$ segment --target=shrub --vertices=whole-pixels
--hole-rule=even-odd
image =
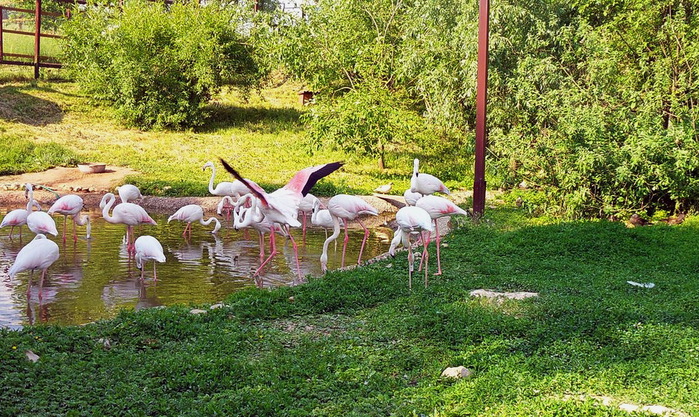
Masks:
[[[98,99],[107,100],[129,124],[144,128],[183,128],[201,125],[205,117],[204,108],[212,94],[225,83],[246,88],[253,86],[259,76],[252,49],[247,39],[251,30],[246,30],[245,8],[228,5],[224,7],[217,3],[201,6],[196,3],[165,5],[161,3],[133,0],[124,3],[123,8],[91,5],[65,25],[67,40],[64,58],[71,74],[84,89]]]

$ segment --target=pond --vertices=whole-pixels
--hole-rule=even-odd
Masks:
[[[89,212],[92,224],[92,239],[85,239],[85,227],[78,227],[79,240],[75,244],[71,237],[63,245],[61,237],[63,222],[62,216],[55,217],[59,233],[58,237],[47,236],[60,245],[60,257],[49,269],[39,298],[40,270],[36,272],[27,298],[28,271],[20,273],[12,280],[7,273],[17,254],[34,236],[26,227],[22,228],[22,241],[16,236],[9,239],[9,228],[0,229],[0,327],[19,328],[25,325],[42,323],[63,324],[82,324],[114,316],[122,309],[140,309],[178,304],[216,303],[235,291],[257,285],[252,276],[260,263],[258,237],[255,231],[236,231],[225,225],[216,236],[208,232],[213,228],[194,223],[192,237],[186,240],[181,236],[186,224],[174,221],[167,225],[167,215],[152,215],[159,225],[136,227],[136,236],[151,235],[157,238],[164,248],[166,262],[157,264],[158,279],[154,282],[152,262],[147,262],[145,269],[145,279],[141,281],[140,272],[127,254],[124,242],[125,226],[105,222],[98,211]],[[288,239],[277,237],[278,254],[265,268],[261,276],[261,284],[266,287],[292,285],[297,277],[292,246]],[[301,271],[303,275],[322,276],[319,260],[326,235],[322,228],[308,228],[305,243],[300,229],[291,231],[298,244]],[[364,261],[387,251],[393,233],[387,227],[373,229],[363,255]],[[345,264],[356,263],[363,232],[351,229]],[[330,244],[328,269],[340,268],[343,234],[337,240],[337,252]],[[0,208],[1,218],[10,210]],[[265,252],[269,253],[268,237]],[[69,219],[68,230],[73,230]]]

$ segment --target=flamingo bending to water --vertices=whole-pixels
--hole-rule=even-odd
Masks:
[[[450,194],[450,192],[443,182],[433,175],[419,172],[419,160],[416,158],[414,162],[413,174],[411,178],[411,186],[410,191],[414,193],[416,192],[422,194],[423,196],[432,194],[436,192],[440,192],[446,194]]]
[[[191,226],[193,222],[198,222],[207,227],[212,221],[216,223],[214,229],[211,233],[213,234],[217,233],[221,226],[220,222],[216,218],[212,217],[205,221],[204,218],[204,211],[201,206],[194,204],[190,204],[182,207],[168,218],[168,223],[172,220],[187,222],[187,225],[183,232],[183,238],[189,230],[190,238],[192,228]]]
[[[29,281],[27,287],[27,297],[29,297],[32,279],[35,270],[38,269],[42,271],[40,282],[39,298],[42,299],[41,290],[47,270],[59,257],[59,247],[55,242],[48,240],[44,234],[37,234],[34,239],[22,248],[17,255],[13,264],[9,270],[9,275],[12,279],[19,273],[27,270],[31,270]]]

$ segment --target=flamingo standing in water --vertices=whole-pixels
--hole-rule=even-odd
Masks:
[[[439,192],[446,194],[450,194],[450,192],[441,180],[432,175],[419,172],[419,160],[416,158],[414,162],[413,174],[411,178],[411,186],[410,191],[414,193],[419,193],[423,195],[430,195]]]
[[[147,213],[142,207],[132,203],[122,203],[115,206],[111,216],[109,212],[114,204],[116,199],[114,193],[106,193],[103,197],[100,203],[100,207],[104,218],[107,222],[115,224],[125,224],[127,229],[127,252],[132,255],[135,250],[133,232],[133,226],[140,224],[145,224],[158,225]]]
[[[26,224],[31,231],[36,234],[51,234],[56,237],[58,233],[56,227],[55,222],[51,216],[44,212],[39,211],[37,212],[31,212],[27,217]],[[26,183],[26,192],[28,195],[30,200],[33,200],[33,188],[32,184]]]
[[[298,227],[302,225],[297,219],[300,202],[303,198],[318,181],[341,167],[344,163],[340,162],[327,163],[306,168],[296,173],[292,179],[282,188],[268,194],[260,187],[254,183],[250,183],[221,158],[224,168],[236,178],[242,182],[251,190],[253,195],[259,199],[260,211],[269,221],[273,223],[270,235],[273,242],[275,238],[275,224],[279,224],[288,234],[293,246],[299,279],[302,279],[297,246],[289,231],[289,227]],[[254,274],[258,275],[262,269],[276,254],[276,245],[274,250]]]
[[[31,271],[27,289],[27,297],[29,297],[34,270],[38,269],[42,271],[40,282],[39,298],[41,299],[41,290],[47,270],[59,257],[59,247],[55,242],[48,240],[44,234],[37,234],[34,239],[22,248],[17,255],[13,264],[9,270],[9,275],[12,279],[19,273],[27,270]]]
[[[468,215],[467,212],[452,202],[442,197],[431,195],[420,198],[417,202],[415,206],[425,210],[430,216],[434,223],[436,238],[436,246],[438,270],[435,275],[442,275],[440,251],[440,234],[438,228],[438,219],[445,216],[462,215]],[[426,254],[427,247],[426,246],[423,255]],[[419,266],[422,267],[422,259]]]
[[[327,261],[328,257],[327,252],[328,246],[330,242],[338,238],[340,231],[340,218],[345,222],[344,228],[345,232],[342,255],[341,266],[344,267],[344,263],[347,244],[349,239],[348,232],[348,225],[349,221],[356,220],[364,230],[364,236],[360,250],[357,264],[360,264],[363,251],[369,232],[358,217],[363,214],[378,215],[378,210],[359,197],[345,194],[340,194],[333,197],[329,200],[327,205],[329,212],[333,219],[334,231],[332,235],[325,240],[323,247],[323,252],[320,259],[323,272],[327,271]]]
[[[319,200],[312,194],[308,193],[301,201],[299,205],[299,213],[302,217],[302,235],[305,242],[307,223],[307,217],[309,214],[312,215],[314,208],[314,203]]]
[[[135,186],[131,184],[125,184],[116,188],[116,190],[120,198],[122,203],[126,203],[130,201],[142,198],[142,195],[139,189]]]
[[[0,228],[8,226],[11,226],[10,233],[10,239],[12,239],[13,231],[15,227],[19,227],[19,237],[21,240],[21,226],[26,224],[27,219],[28,215],[32,212],[32,207],[36,206],[40,212],[41,206],[32,198],[30,198],[27,203],[26,209],[16,209],[11,211],[7,213],[0,224]]]
[[[57,213],[64,216],[64,224],[62,237],[65,244],[66,240],[67,219],[69,215],[73,221],[73,239],[75,243],[79,239],[77,238],[76,225],[88,225],[88,229],[86,238],[90,238],[89,216],[86,215],[81,217],[80,212],[84,205],[83,199],[79,196],[74,194],[70,194],[59,198],[49,209],[47,213],[49,214]]]
[[[221,226],[220,222],[216,218],[212,217],[205,221],[204,219],[204,211],[201,206],[194,204],[190,204],[182,207],[168,218],[168,223],[173,220],[188,222],[183,232],[183,237],[185,237],[188,231],[191,238],[192,222],[198,222],[207,227],[213,220],[215,224],[214,230],[210,233],[216,234]]]
[[[410,240],[410,235],[414,233],[420,233],[423,243],[423,257],[425,264],[425,286],[428,286],[427,269],[428,256],[427,249],[430,239],[430,234],[433,230],[432,220],[429,214],[424,209],[414,206],[407,206],[398,210],[396,214],[396,220],[398,227],[396,230],[389,249],[389,254],[394,256],[396,247],[401,243],[408,250],[409,288],[412,289],[412,273],[414,268],[413,261],[413,253]]]
[[[250,227],[257,231],[259,236],[258,241],[260,249],[260,264],[264,262],[264,256],[265,252],[264,248],[265,242],[264,235],[268,233],[274,233],[274,229],[278,233],[285,237],[289,237],[284,228],[273,228],[274,224],[263,215],[258,206],[260,201],[250,193],[241,197],[236,204],[234,212],[234,227],[236,230],[243,229]],[[270,252],[276,252],[276,244],[275,240],[270,238]],[[248,204],[249,199],[253,202]]]
[[[247,186],[237,179],[232,182],[220,182],[214,188],[214,181],[216,174],[216,168],[213,162],[209,161],[204,165],[202,169],[211,168],[212,172],[208,187],[210,194],[217,196],[225,197],[220,201],[217,213],[220,214],[224,211],[226,212],[226,220],[230,219],[230,213],[233,208],[232,202],[230,203],[231,199],[225,199],[226,196],[231,197],[235,201],[243,195],[250,193],[251,191]],[[247,183],[252,184],[259,187],[253,180],[246,179]]]
[[[141,270],[141,280],[144,280],[144,275],[145,263],[150,260],[154,261],[153,265],[154,281],[157,281],[156,262],[164,263],[166,260],[162,246],[156,238],[148,235],[138,237],[134,243],[135,251],[135,259],[137,268]]]

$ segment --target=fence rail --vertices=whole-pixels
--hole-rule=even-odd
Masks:
[[[63,37],[57,34],[45,33],[41,31],[42,16],[57,17],[65,16],[62,13],[42,11],[42,5],[41,0],[36,0],[35,5],[35,9],[27,9],[4,6],[0,6],[0,64],[24,66],[34,66],[34,77],[39,79],[39,72],[40,68],[62,68],[61,64],[55,61],[56,57],[51,57],[40,54],[41,48],[41,38],[55,38],[59,39]],[[30,36],[34,37],[34,55],[4,52],[4,33],[25,36]],[[22,30],[8,29],[4,27],[4,21],[3,17],[6,11],[34,14],[34,32]],[[32,61],[17,60],[18,58],[25,58]]]

